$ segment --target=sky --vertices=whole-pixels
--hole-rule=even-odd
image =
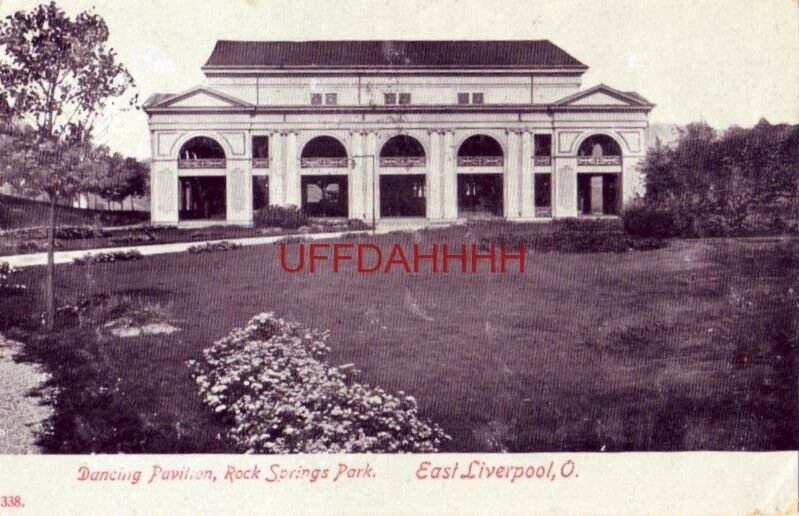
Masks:
[[[590,67],[583,77],[584,89],[601,82],[618,89],[637,91],[656,104],[649,121],[681,124],[702,120],[719,129],[732,125],[751,126],[763,116],[771,122],[799,123],[799,0],[313,0],[62,0],[58,3],[71,14],[92,8],[109,23],[111,45],[135,78],[142,103],[153,92],[181,92],[205,81],[200,69],[218,39],[271,40],[380,39],[549,39]],[[124,154],[145,158],[151,153],[145,113],[135,112],[109,112],[98,126],[97,140]],[[20,9],[29,9],[40,2],[33,0],[0,0],[0,16],[4,17]]]

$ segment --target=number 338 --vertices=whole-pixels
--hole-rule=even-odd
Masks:
[[[5,508],[24,507],[21,496],[0,496],[0,508]]]

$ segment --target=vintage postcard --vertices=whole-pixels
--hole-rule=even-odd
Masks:
[[[527,0],[191,0],[124,2],[108,0],[0,0],[0,514],[274,514],[278,515],[799,514],[799,4],[794,0]]]

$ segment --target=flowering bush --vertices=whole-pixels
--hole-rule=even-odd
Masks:
[[[283,320],[270,313],[263,313],[252,318],[245,328],[236,329],[204,351],[202,360],[188,362],[206,405],[231,424],[230,437],[243,452],[254,453],[383,452],[435,452],[448,437],[440,427],[420,417],[415,399],[400,392],[396,397],[379,388],[354,381],[348,367],[331,367],[323,361],[329,350],[327,343],[329,332],[302,328],[298,323]]]
[[[218,242],[209,242],[202,244],[189,246],[187,250],[190,253],[198,253],[233,250],[242,248],[242,245],[234,242],[226,241],[222,241]]]
[[[302,210],[295,206],[289,205],[284,207],[280,206],[268,205],[255,212],[254,217],[254,224],[258,227],[278,227],[286,229],[296,229],[307,224],[308,217]]]
[[[109,236],[107,230],[86,225],[81,226],[59,226],[55,228],[55,238],[63,240],[98,238]],[[4,237],[20,239],[44,239],[48,238],[48,228],[43,226],[38,227],[34,227],[11,229],[0,231],[0,236]]]
[[[136,250],[130,250],[128,251],[117,251],[101,252],[93,254],[88,254],[74,259],[72,264],[81,265],[120,261],[128,261],[142,259],[142,254]]]

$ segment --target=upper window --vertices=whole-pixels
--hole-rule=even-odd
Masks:
[[[457,94],[457,100],[458,104],[469,104],[471,99],[472,104],[484,104],[484,94],[481,92],[468,93],[466,92],[462,92]]]
[[[325,96],[325,104],[330,105],[336,105],[337,103],[337,94],[335,93],[326,93]]]
[[[321,105],[322,103],[322,94],[318,93],[312,93],[311,96],[311,104],[314,105]]]
[[[257,135],[252,137],[252,157],[256,159],[264,159],[268,158],[268,136],[262,135]]]
[[[384,100],[385,104],[389,105],[398,103],[397,102],[397,97],[396,93],[385,93],[384,96]]]
[[[399,104],[403,105],[407,105],[411,103],[411,97],[410,93],[400,93],[398,98],[399,100]]]

